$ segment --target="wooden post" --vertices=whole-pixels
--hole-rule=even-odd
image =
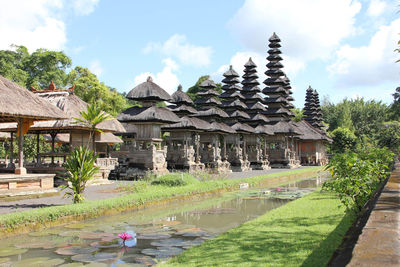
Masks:
[[[51,150],[52,153],[51,158],[51,165],[54,165],[54,161],[55,145],[55,138],[57,134],[56,132],[52,132],[50,133],[51,137],[52,140],[50,141],[52,142],[51,145],[52,145]]]
[[[37,148],[36,146],[37,150],[37,161],[36,165],[39,166],[41,165],[40,158],[40,135],[41,134],[37,133]]]
[[[23,135],[23,128],[22,130],[23,123],[23,119],[21,118],[19,119],[18,120],[18,135],[19,133],[18,140],[18,150],[19,148],[18,155],[18,168],[15,169],[15,174],[26,174],[26,170],[23,166],[23,140],[24,142]]]
[[[14,164],[14,157],[13,152],[14,154],[13,138],[13,132],[11,132],[10,135],[10,154],[9,161],[10,161],[8,166],[9,168],[13,168],[15,167]]]

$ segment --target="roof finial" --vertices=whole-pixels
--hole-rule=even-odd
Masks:
[[[177,89],[178,91],[182,91],[182,86],[183,85],[179,84]]]
[[[153,80],[151,76],[148,76],[147,81],[148,82],[152,82]]]
[[[231,64],[229,69],[232,70],[233,68]]]
[[[55,91],[56,87],[54,83],[53,82],[52,80],[48,88],[49,91]]]

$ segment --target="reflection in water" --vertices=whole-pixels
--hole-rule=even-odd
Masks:
[[[179,201],[165,205],[137,211],[126,212],[120,215],[106,216],[98,218],[32,233],[27,236],[20,236],[16,238],[3,239],[0,245],[0,266],[13,266],[26,265],[26,261],[42,266],[51,266],[76,262],[86,263],[93,262],[100,262],[109,266],[117,266],[124,263],[138,263],[148,265],[152,265],[169,257],[179,254],[185,249],[201,244],[205,240],[213,237],[285,204],[291,200],[273,198],[274,194],[285,194],[291,196],[299,196],[322,184],[323,178],[301,180],[300,182],[291,182],[277,191],[276,189],[267,189],[271,186],[265,184],[261,187],[241,190],[237,192],[226,193],[209,199]],[[127,233],[133,236],[124,242],[118,237],[118,233]]]

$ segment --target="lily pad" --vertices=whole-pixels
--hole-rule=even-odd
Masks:
[[[64,231],[66,232],[62,232],[58,234],[59,236],[66,237],[76,237],[82,232],[78,231]]]
[[[119,247],[121,246],[118,241],[118,240],[114,241],[110,241],[108,242],[104,241],[100,241],[92,242],[90,245],[90,246],[98,248],[108,248]]]
[[[19,248],[34,249],[40,248],[47,249],[55,248],[57,244],[51,241],[36,241],[34,242],[29,242],[20,244],[16,244],[15,247]]]
[[[117,256],[117,254],[115,253],[111,253],[101,252],[94,255],[90,254],[79,254],[71,257],[71,258],[73,261],[86,262],[99,262],[103,261],[114,260]]]
[[[162,233],[158,234],[146,234],[140,235],[136,238],[139,239],[155,240],[160,239],[167,239],[171,237],[171,235],[169,234],[165,234]]]
[[[159,247],[156,249],[149,248],[141,250],[141,253],[146,254],[144,255],[154,256],[157,258],[166,258],[174,256],[179,254],[184,251],[183,250],[183,249],[175,247]]]
[[[182,247],[186,241],[182,239],[176,238],[170,238],[168,239],[161,240],[159,241],[155,241],[151,242],[151,245],[157,247]]]
[[[57,267],[81,267],[85,266],[85,265],[81,263],[77,263],[77,262],[75,263],[69,263],[60,265]]]
[[[48,229],[50,230],[40,231],[28,233],[29,236],[36,237],[43,237],[53,235],[57,235],[61,232],[60,231],[59,229]]]
[[[22,254],[28,251],[28,249],[23,249],[8,247],[10,248],[0,248],[0,257],[4,257],[16,255]]]
[[[122,263],[120,264],[116,264],[117,267],[145,267],[148,266],[144,264],[130,263]]]
[[[147,266],[154,265],[158,263],[156,260],[149,256],[140,256],[142,257],[138,257],[135,259],[137,263],[143,264]]]
[[[197,238],[193,240],[187,240],[183,242],[182,247],[182,248],[187,249],[192,248],[190,247],[196,246],[201,244],[206,240],[199,238]]]
[[[103,263],[97,262],[95,263],[90,263],[83,266],[87,267],[107,267],[110,265]]]
[[[66,225],[63,227],[70,229],[82,229],[87,227],[91,227],[95,226],[94,224],[80,223],[77,223],[73,224]]]
[[[85,247],[72,246],[68,247],[60,248],[54,251],[55,253],[59,255],[70,256],[81,254],[92,253],[98,250],[98,248],[92,247]]]
[[[64,260],[59,258],[55,259],[53,259],[46,257],[39,257],[35,258],[29,258],[16,262],[13,263],[13,267],[21,267],[32,266],[49,267],[56,266],[64,263],[65,262]]]
[[[78,237],[82,239],[101,239],[105,237],[115,237],[115,235],[111,233],[97,232],[83,232],[79,233]]]

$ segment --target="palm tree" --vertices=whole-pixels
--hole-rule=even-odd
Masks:
[[[91,130],[89,140],[92,140],[92,144],[94,152],[96,153],[95,138],[96,131],[97,132],[103,133],[102,132],[101,130],[96,128],[98,124],[108,120],[112,120],[113,118],[112,116],[108,114],[101,110],[99,106],[96,104],[89,105],[87,107],[87,111],[81,111],[80,114],[81,115],[83,119],[78,118],[74,118],[74,119],[87,125],[91,128]]]

